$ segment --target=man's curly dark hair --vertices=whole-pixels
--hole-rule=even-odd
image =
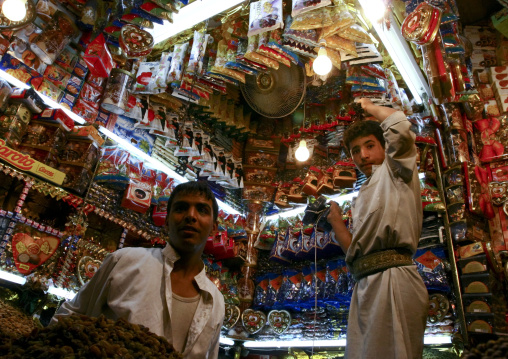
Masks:
[[[345,145],[349,152],[351,151],[350,146],[351,142],[358,138],[374,135],[381,144],[384,149],[385,145],[385,140],[383,135],[383,131],[379,122],[371,120],[366,120],[364,121],[358,121],[349,126],[345,132],[343,136],[343,141]]]

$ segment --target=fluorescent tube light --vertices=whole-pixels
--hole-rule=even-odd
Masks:
[[[424,339],[424,344],[428,344],[426,345],[433,344],[450,344],[452,343],[451,336],[443,335],[439,335],[437,336],[425,336]]]
[[[223,337],[221,336],[219,341],[220,343],[220,344],[232,346],[235,344],[233,340],[228,338]]]
[[[48,289],[48,293],[64,298],[71,300],[75,297],[76,293],[61,288],[53,287],[55,286],[50,286]]]
[[[192,27],[201,22],[244,2],[244,0],[198,0],[186,6],[179,10],[178,14],[174,14],[172,24],[165,20],[163,25],[154,24],[154,29],[148,30],[152,35],[156,44],[169,38],[183,31]]]
[[[26,278],[20,276],[4,271],[0,270],[0,279],[11,282],[23,285],[26,281]]]
[[[271,341],[250,341],[245,343],[244,346],[247,348],[274,348],[297,347],[342,347],[346,346],[346,339],[341,339],[337,340],[303,340]],[[424,336],[424,344],[451,344],[451,336],[445,335],[438,336]]]
[[[294,339],[296,340],[278,341],[250,341],[245,343],[244,346],[247,348],[274,348],[297,347],[343,347],[347,344],[345,339],[333,340],[302,340]]]
[[[386,49],[393,60],[405,82],[409,88],[414,98],[417,103],[422,103],[424,98],[423,94],[431,94],[430,89],[419,67],[416,62],[406,41],[402,36],[401,31],[396,21],[390,13],[388,19],[391,25],[389,30],[384,25],[379,23],[374,17],[369,19],[376,31]],[[359,0],[363,9],[369,8],[372,0]],[[368,12],[364,10],[366,15],[369,16]]]
[[[8,82],[16,87],[27,89],[31,87],[18,79],[4,71],[5,70],[0,70],[0,76]]]

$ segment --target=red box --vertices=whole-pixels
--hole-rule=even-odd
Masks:
[[[46,109],[36,118],[44,121],[48,121],[60,123],[66,131],[71,131],[74,127],[74,121],[61,109]]]
[[[89,104],[81,99],[78,99],[72,110],[75,113],[81,117],[89,123],[93,124],[95,121],[98,115],[98,110],[89,105]]]
[[[103,34],[101,33],[89,44],[87,48],[83,57],[87,64],[90,72],[94,75],[100,77],[108,77],[111,71],[115,64],[110,53],[108,48]]]

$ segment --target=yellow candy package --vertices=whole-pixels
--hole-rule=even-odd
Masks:
[[[369,44],[372,44],[373,42],[367,31],[363,29],[364,28],[357,24],[354,24],[349,27],[341,29],[337,34],[338,35],[343,38],[357,42]]]
[[[294,17],[290,28],[294,30],[305,30],[321,28],[330,26],[333,24],[332,15],[332,10],[328,7],[325,7],[310,11],[309,11]]]
[[[334,35],[327,37],[324,39],[326,42],[325,46],[332,49],[341,51],[355,57],[357,56],[357,53],[355,43],[351,40],[345,39],[337,35]]]
[[[330,18],[331,24],[324,26],[322,30],[320,35],[320,39],[333,35],[337,33],[344,28],[349,27],[355,23],[353,15],[348,11],[346,7],[342,6],[337,6],[331,11]]]

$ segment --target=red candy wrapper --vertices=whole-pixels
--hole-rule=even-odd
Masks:
[[[91,42],[87,48],[83,57],[86,62],[91,73],[99,77],[108,77],[111,70],[115,65],[112,56],[107,47],[105,39],[102,33]]]
[[[98,109],[95,108],[82,99],[80,97],[76,103],[73,108],[72,111],[83,118],[84,119],[89,123],[94,123],[98,115]]]

